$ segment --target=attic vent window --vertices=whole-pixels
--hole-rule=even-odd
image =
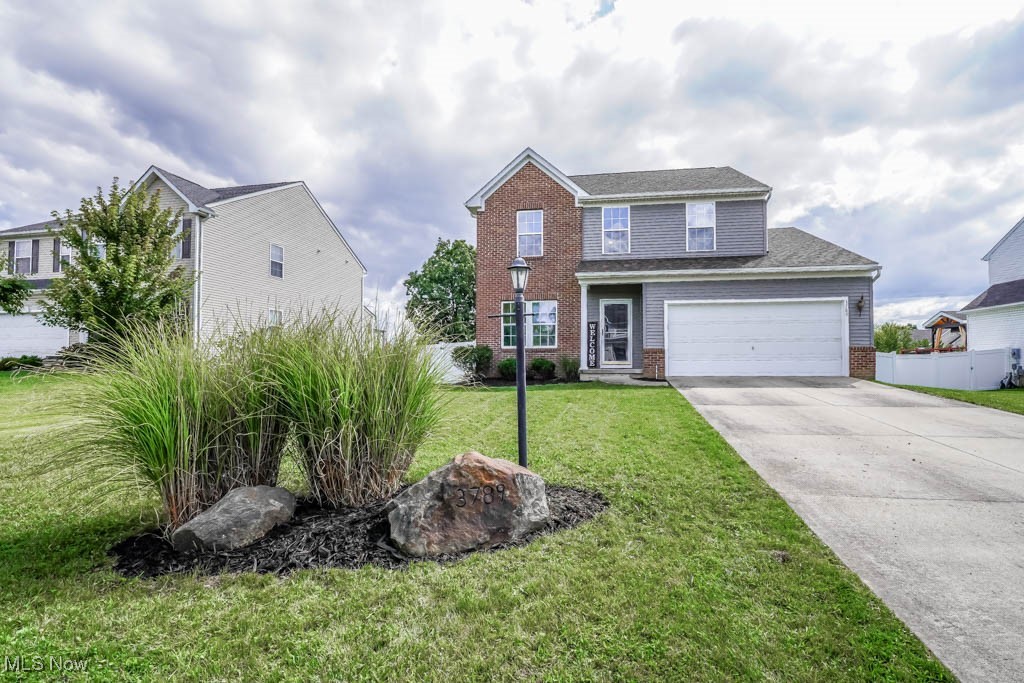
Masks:
[[[283,278],[283,247],[275,245],[271,245],[271,276],[274,277]]]

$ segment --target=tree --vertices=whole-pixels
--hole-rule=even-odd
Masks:
[[[472,340],[475,334],[475,248],[464,240],[451,241],[439,239],[434,252],[418,271],[411,272],[404,283],[409,300],[406,305],[406,312],[415,323],[436,326],[444,341],[454,342]]]
[[[30,286],[23,276],[13,273],[13,266],[9,267],[12,272],[7,275],[0,275],[0,312],[16,315],[20,313],[30,293]],[[0,252],[0,262],[9,263],[10,256],[5,254],[4,252]]]
[[[876,327],[874,335],[874,346],[878,352],[890,352],[913,348],[931,346],[927,340],[913,340],[912,333],[914,326],[909,324],[901,324],[894,322],[888,322]]]
[[[70,248],[74,257],[63,265],[64,276],[54,280],[43,303],[43,319],[46,324],[88,331],[90,342],[109,343],[119,339],[129,324],[152,322],[182,314],[194,280],[174,264],[173,249],[178,239],[179,212],[160,208],[158,195],[141,188],[122,189],[115,178],[107,195],[98,187],[95,196],[82,199],[78,212],[53,213],[58,229],[50,231]]]

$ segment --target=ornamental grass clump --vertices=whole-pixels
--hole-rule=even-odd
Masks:
[[[357,318],[343,319],[324,313],[288,326],[275,337],[271,371],[292,427],[299,463],[306,477],[311,494],[323,503],[359,507],[391,496],[398,489],[416,451],[440,417],[439,368],[431,362],[427,350],[429,337],[405,324],[385,334],[366,321]]]

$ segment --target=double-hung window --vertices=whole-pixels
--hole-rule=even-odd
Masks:
[[[283,278],[283,247],[276,245],[271,245],[271,261],[270,274],[274,277]]]
[[[538,257],[543,255],[543,210],[526,210],[517,212],[517,255],[521,257]]]
[[[65,265],[73,261],[72,247],[63,240],[56,240],[58,243],[58,257],[55,261],[56,267],[54,272],[63,272]]]
[[[97,241],[94,245],[94,252],[97,258],[101,260],[105,260],[107,255],[107,247],[106,243],[101,241]]]
[[[17,274],[31,274],[32,266],[32,240],[19,240],[15,242],[14,259],[14,272]]]
[[[630,207],[624,206],[622,207],[603,207],[602,212],[602,254],[617,254],[630,253]]]
[[[715,237],[716,215],[715,202],[697,202],[686,204],[686,229],[687,251],[715,251]]]
[[[557,348],[557,301],[526,301],[524,307],[525,347],[530,348]],[[502,302],[502,348],[514,348],[516,344],[514,308],[514,302]]]

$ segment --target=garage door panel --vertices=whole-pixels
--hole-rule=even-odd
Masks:
[[[68,344],[68,329],[45,326],[36,314],[25,314],[14,316],[0,314],[0,356],[10,356],[33,355],[43,356],[52,355]]]
[[[694,304],[679,303],[668,305],[666,330],[667,334],[666,366],[670,375],[777,375],[847,375],[844,361],[844,327],[846,323],[842,301],[751,302],[737,301]]]

